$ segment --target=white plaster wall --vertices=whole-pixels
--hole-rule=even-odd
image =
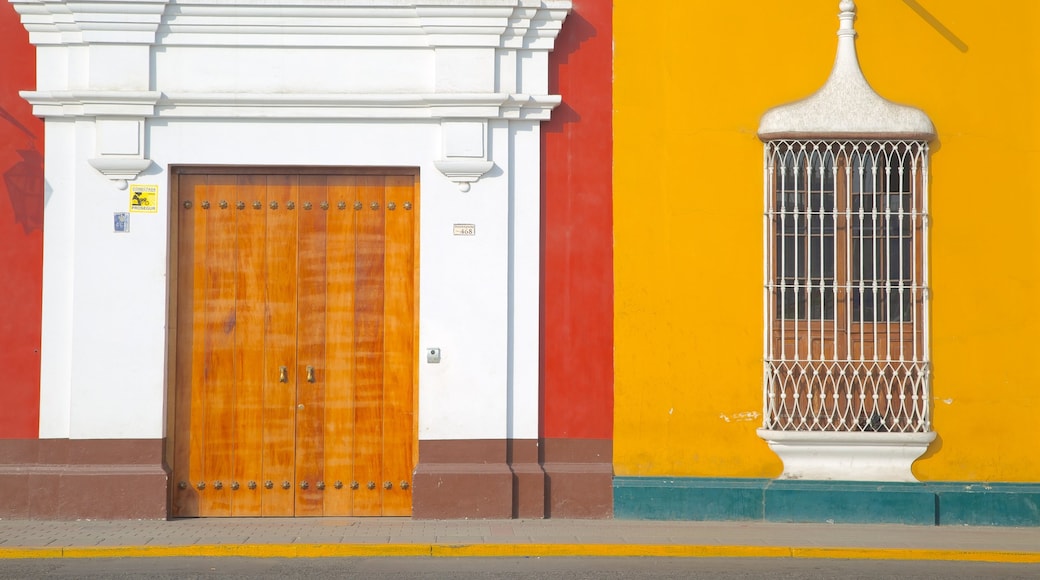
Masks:
[[[166,304],[166,208],[156,214],[133,214],[130,234],[114,234],[113,213],[128,211],[129,193],[121,191],[87,164],[83,151],[94,151],[94,123],[84,120],[47,122],[48,141],[45,176],[48,190],[46,207],[43,339],[40,436],[44,438],[157,438],[163,435]]]
[[[267,47],[229,48],[169,46],[154,51],[154,84],[167,93],[193,92],[294,93],[432,93],[434,88],[433,52],[417,48],[378,49],[374,48],[289,48]]]
[[[114,212],[127,212],[129,205],[129,191],[114,189],[112,182],[98,173],[81,156],[75,164],[75,228],[73,256],[73,279],[70,438],[157,438],[163,435],[164,376],[166,356],[167,263],[166,256],[168,211],[165,206],[156,214],[133,213],[129,233],[114,233]],[[81,120],[77,125],[77,142],[81,151],[92,151],[95,140],[95,124]]]
[[[505,437],[507,425],[507,331],[508,267],[507,260],[509,183],[500,168],[508,164],[508,158],[502,158],[498,166],[464,193],[434,171],[432,181],[440,182],[431,191],[423,180],[422,189],[421,261],[420,272],[420,342],[422,348],[441,348],[442,362],[437,364],[422,363],[420,368],[419,439],[484,439]],[[454,236],[452,230],[455,223],[476,225],[476,236]]]

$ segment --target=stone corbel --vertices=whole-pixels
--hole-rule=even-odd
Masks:
[[[151,165],[152,161],[144,157],[144,118],[97,118],[96,123],[96,157],[88,159],[90,165],[110,179],[116,182],[118,189],[127,189],[127,182],[135,179]]]
[[[443,159],[434,161],[435,167],[450,180],[458,185],[459,189],[464,192],[469,191],[470,185],[492,169],[494,163],[487,159],[486,134],[487,134],[486,124],[483,120],[445,121],[442,124]]]

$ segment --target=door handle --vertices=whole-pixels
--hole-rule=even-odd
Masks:
[[[279,382],[286,383],[288,382],[287,371],[287,367],[285,366],[280,366],[279,381]]]
[[[315,381],[314,366],[306,366],[306,378],[308,383],[314,383]]]

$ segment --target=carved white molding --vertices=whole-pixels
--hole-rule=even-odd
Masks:
[[[97,157],[88,159],[88,163],[102,174],[116,182],[119,189],[127,189],[127,181],[135,179],[141,172],[149,167],[152,162],[144,157],[144,118],[108,117],[97,117],[95,121],[95,152]]]
[[[482,121],[467,119],[446,119],[441,122],[442,150],[442,159],[434,162],[435,167],[450,180],[457,184],[460,190],[464,192],[469,191],[471,182],[476,181],[493,167],[493,163],[487,159],[487,124]]]
[[[547,120],[560,101],[559,95],[534,95],[497,93],[465,94],[301,94],[180,93],[88,91],[22,91],[20,95],[34,106],[34,114],[43,117],[66,117],[108,115],[129,115],[164,118],[257,118],[280,119],[319,118],[336,119],[431,119],[450,118]]]
[[[54,0],[9,0],[21,16],[22,24],[29,33],[31,43],[38,46],[49,45],[73,45],[99,43],[140,44],[149,45],[155,42],[158,28],[170,0],[99,0],[90,2]]]
[[[434,162],[435,167],[450,180],[459,186],[460,191],[467,192],[470,188],[470,184],[476,181],[490,170],[494,166],[493,162],[480,159],[449,159],[447,160],[439,160]]]
[[[840,6],[837,56],[831,74],[822,88],[808,98],[771,109],[762,116],[758,133],[762,140],[785,138],[815,138],[832,136],[882,138],[909,138],[932,141],[937,135],[929,116],[919,109],[890,102],[876,93],[865,78],[859,64],[855,41],[857,34],[853,26],[857,14],[853,0],[842,0]]]
[[[96,137],[94,157],[88,158],[88,163],[98,171],[115,182],[119,189],[125,189],[128,181],[133,180],[153,163],[144,157],[144,130],[145,118],[154,114],[155,106],[160,93],[146,91],[24,91],[20,95],[32,104],[35,115],[43,117],[85,117],[94,119]]]
[[[50,90],[52,91],[23,91],[19,94],[32,105],[34,115],[42,117],[82,117],[115,116],[148,117],[154,116],[161,94],[155,91]]]
[[[759,429],[758,434],[783,461],[784,469],[780,479],[911,482],[917,481],[911,470],[912,463],[922,455],[936,436],[936,432],[914,433],[888,433],[785,431]]]
[[[38,90],[23,93],[38,117],[132,116],[145,122],[153,118],[216,119],[441,120],[442,128],[461,121],[480,122],[486,134],[489,120],[546,120],[561,98],[547,94],[547,56],[571,6],[570,0],[377,0],[245,0],[225,3],[208,0],[12,0],[34,44],[51,48],[40,54],[39,70],[59,72],[39,76]],[[486,150],[475,156],[453,154],[450,142],[436,166],[463,190],[493,167]],[[90,163],[114,180],[130,173],[140,163],[126,160],[124,169],[112,169],[116,155],[98,154]]]
[[[154,44],[158,35],[166,46],[238,46],[252,44],[259,46],[394,47],[477,46],[550,50],[572,3],[568,0],[375,0],[329,3],[318,0],[217,2],[209,0],[99,0],[91,3],[62,0],[9,0],[17,9],[34,45],[88,44],[97,42]]]
[[[109,156],[88,159],[88,163],[98,171],[115,182],[119,190],[125,190],[128,186],[127,182],[136,179],[139,174],[152,165],[152,161],[144,158],[122,157]]]

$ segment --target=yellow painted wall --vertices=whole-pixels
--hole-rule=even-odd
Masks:
[[[822,85],[830,71],[836,46],[838,0],[729,2],[675,0],[655,2],[615,1],[614,172],[615,271],[615,466],[616,474],[718,477],[776,477],[782,464],[754,432],[761,425],[762,319],[762,146],[756,135],[758,120],[768,108],[807,96]],[[955,0],[860,0],[857,45],[865,76],[883,97],[921,108],[931,116],[939,133],[931,161],[933,420],[939,438],[913,469],[921,480],[1040,481],[1036,447],[1040,433],[1040,221],[1040,2]]]

